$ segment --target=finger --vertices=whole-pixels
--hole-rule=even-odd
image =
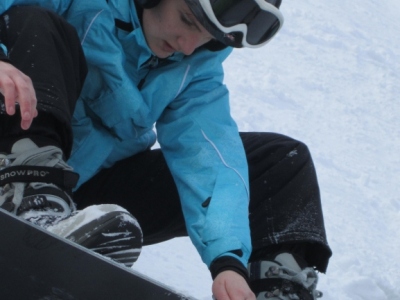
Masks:
[[[23,78],[17,80],[17,84],[18,102],[20,107],[21,119],[21,127],[25,130],[29,128],[34,118],[37,114],[36,108],[37,102],[35,91],[32,83],[29,77],[24,75],[20,78]]]
[[[6,111],[8,115],[14,115],[16,110],[15,109],[16,98],[17,96],[14,83],[9,77],[2,77],[0,80],[0,90],[4,97],[4,103]]]
[[[24,130],[28,130],[30,127],[32,123],[33,119],[34,118],[30,118],[26,120],[21,120],[21,128]]]

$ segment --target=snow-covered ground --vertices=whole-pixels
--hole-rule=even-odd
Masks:
[[[334,253],[326,275],[321,274],[319,288],[324,293],[324,300],[400,300],[400,69],[400,0],[313,1],[309,0],[283,0],[282,10],[285,17],[285,26],[275,40],[261,49],[237,50],[226,62],[226,82],[231,91],[232,113],[242,131],[270,131],[282,133],[304,141],[310,148],[314,158],[320,182],[326,226],[329,241]],[[158,245],[146,247],[134,268],[179,290],[198,299],[211,299],[211,277],[187,238],[181,238]]]

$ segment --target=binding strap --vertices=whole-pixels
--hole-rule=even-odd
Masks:
[[[289,295],[296,295],[298,300],[313,300],[315,299],[312,293],[306,289],[306,288],[299,284],[289,280],[280,278],[265,278],[250,282],[250,286],[253,292],[257,295],[265,292],[265,298],[282,299],[292,299]]]
[[[34,166],[24,165],[20,166],[11,166],[4,169],[0,171],[0,186],[3,186],[9,183],[22,182],[27,183],[34,182],[51,183],[56,185],[63,189],[71,189],[75,187],[79,179],[79,175],[76,173],[71,171],[50,167]]]

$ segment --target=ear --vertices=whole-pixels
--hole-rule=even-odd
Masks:
[[[158,5],[161,0],[135,0],[135,2],[143,8],[145,9],[149,9],[154,7]]]

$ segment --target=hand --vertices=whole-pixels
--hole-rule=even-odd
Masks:
[[[3,95],[5,100],[5,107],[8,115],[14,115],[16,110],[16,103],[19,104],[21,115],[21,128],[25,130],[29,129],[33,120],[38,114],[38,112],[36,108],[37,102],[35,91],[31,79],[12,65],[6,62],[0,61],[0,91]]]
[[[257,300],[254,294],[251,290],[246,281],[242,276],[233,271],[223,271],[215,278],[213,283],[212,290],[215,299],[220,300]]]

